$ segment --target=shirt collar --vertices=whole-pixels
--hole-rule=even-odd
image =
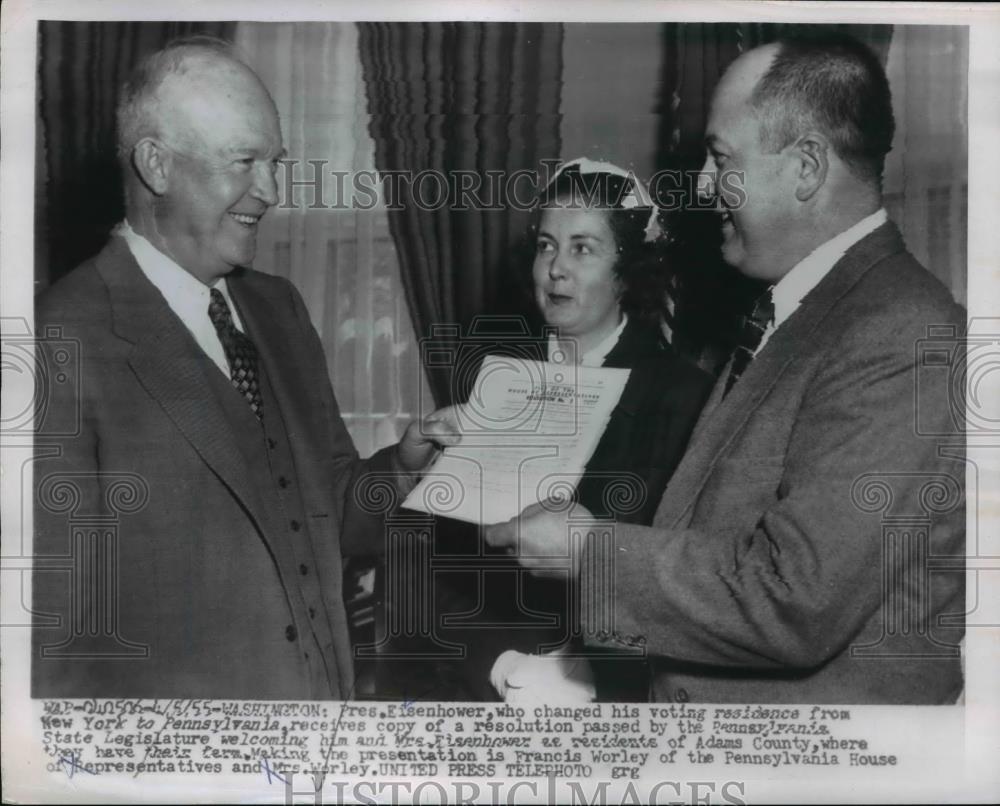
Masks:
[[[134,231],[126,219],[116,228],[115,233],[123,237],[143,273],[163,295],[171,309],[186,323],[196,321],[207,316],[211,288],[219,289],[229,305],[236,326],[242,330],[242,323],[229,292],[225,278],[220,278],[211,286],[207,286],[158,249],[148,239]]]
[[[621,321],[614,331],[598,344],[580,356],[578,364],[582,366],[597,367],[602,366],[607,356],[615,347],[628,323],[628,315],[623,312]],[[559,341],[555,334],[549,334],[547,349],[547,357],[549,361],[553,361],[553,356],[559,348]],[[564,363],[560,361],[555,363]]]
[[[778,326],[794,312],[802,300],[829,272],[848,249],[887,221],[887,212],[881,207],[878,211],[866,217],[848,229],[818,247],[792,268],[772,289],[772,297],[775,312],[774,327]]]

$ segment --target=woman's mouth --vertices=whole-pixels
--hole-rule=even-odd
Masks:
[[[559,294],[552,292],[548,292],[547,297],[551,305],[559,305],[564,304],[572,300],[572,297],[564,294]]]

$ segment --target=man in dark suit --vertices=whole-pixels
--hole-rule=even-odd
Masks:
[[[436,442],[447,443],[450,420],[445,412],[410,427],[399,444],[360,461],[337,409],[320,343],[298,291],[286,280],[250,270],[259,219],[277,200],[274,171],[283,151],[276,107],[258,77],[218,42],[191,40],[173,44],[144,61],[125,89],[118,108],[119,146],[125,176],[127,217],[103,250],[41,296],[37,306],[37,330],[79,344],[79,361],[69,367],[39,422],[35,538],[33,696],[85,697],[350,698],[354,668],[342,595],[342,552],[378,551],[382,538],[377,499],[364,501],[364,474],[391,475],[405,491],[433,454]]]
[[[582,550],[573,558],[581,595],[581,619],[587,642],[604,648],[643,649],[653,660],[652,698],[663,702],[953,703],[962,689],[959,647],[964,609],[964,452],[962,438],[941,441],[921,434],[953,431],[948,384],[923,371],[915,356],[929,325],[962,326],[965,314],[942,285],[912,258],[881,206],[881,172],[894,130],[888,81],[876,57],[856,41],[839,37],[785,41],[749,51],[733,63],[715,91],[706,133],[707,165],[722,220],[723,255],[736,269],[768,286],[746,323],[744,342],[724,369],[650,526],[593,523],[587,511],[555,512],[538,505],[487,533],[489,543],[519,547],[521,563],[544,574],[553,554],[566,555],[567,535],[579,534]],[[946,558],[958,571],[931,573],[927,557]],[[921,421],[931,427],[918,429],[913,406],[919,390]]]

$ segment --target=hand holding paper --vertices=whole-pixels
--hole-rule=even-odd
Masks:
[[[448,424],[441,426],[446,448],[432,469],[408,496],[403,507],[475,523],[494,524],[512,519],[528,506],[558,495],[568,500],[601,437],[628,378],[629,370],[585,367],[487,355],[478,374],[470,401],[449,411]],[[461,440],[451,441],[451,426],[462,432]]]
[[[398,447],[398,458],[403,470],[409,473],[419,473],[427,468],[441,449],[447,446],[457,445],[461,439],[459,421],[455,406],[448,406],[437,410],[421,420],[410,422]]]
[[[519,516],[504,523],[488,526],[485,531],[485,541],[492,546],[516,549],[519,563],[537,576],[550,576],[565,578],[566,556],[573,558],[572,577],[578,576],[580,552],[572,550],[568,543],[570,532],[569,523],[570,519],[577,523],[592,519],[590,512],[581,505],[549,501],[529,506]]]

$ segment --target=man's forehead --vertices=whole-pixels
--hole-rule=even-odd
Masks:
[[[159,112],[164,124],[177,136],[187,139],[196,139],[216,150],[220,148],[232,149],[259,148],[262,141],[280,140],[280,129],[274,104],[267,92],[253,74],[223,73],[219,81],[202,81],[200,76],[178,76],[179,80],[164,85],[158,99]]]
[[[736,107],[748,102],[757,84],[770,67],[779,49],[777,44],[772,43],[749,51],[735,60],[725,72],[717,87],[713,97],[713,107],[717,102],[729,107]]]
[[[218,53],[188,57],[178,70],[164,77],[157,91],[158,101],[169,108],[188,109],[203,107],[223,114],[235,108],[256,107],[268,107],[273,111],[273,102],[259,78],[246,65]]]
[[[778,50],[778,45],[770,44],[748,51],[733,62],[723,75],[713,94],[710,110],[706,141],[721,136],[723,129],[728,129],[735,123],[743,122],[754,114],[750,102],[754,88],[769,68]]]

